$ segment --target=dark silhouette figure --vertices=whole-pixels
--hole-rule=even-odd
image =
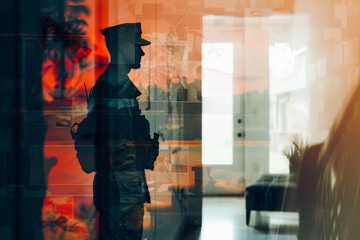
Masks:
[[[86,128],[81,125],[93,126],[93,140],[95,148],[86,150],[77,147],[77,155],[80,162],[91,159],[89,153],[94,155],[94,169],[86,169],[82,166],[85,172],[97,171],[94,180],[94,203],[99,215],[99,236],[100,240],[109,239],[141,239],[142,235],[144,208],[143,204],[150,200],[144,169],[152,170],[159,151],[158,135],[151,140],[149,122],[141,113],[137,99],[142,94],[127,76],[130,70],[141,68],[141,57],[145,55],[141,47],[151,43],[141,38],[141,23],[126,23],[101,30],[111,57],[111,62],[108,67],[97,80],[89,95],[88,104],[88,117],[78,126],[76,140],[80,142],[79,137]]]
[[[358,225],[360,218],[359,194],[360,190],[359,179],[359,174],[360,164],[359,157],[360,153],[359,142],[360,131],[359,122],[358,105],[360,98],[360,87],[357,86],[335,120],[324,142],[310,147],[304,156],[300,170],[298,186],[299,210],[299,231],[298,238],[302,240],[337,239],[358,239],[360,232]]]
[[[47,187],[47,175],[51,168],[48,164],[48,159],[44,159],[44,143],[47,130],[47,125],[43,112],[44,101],[41,85],[42,78],[41,74],[44,50],[41,44],[40,36],[42,9],[47,4],[43,1],[35,0],[29,4],[5,0],[2,4],[1,9],[5,14],[1,14],[2,24],[0,32],[0,47],[1,51],[0,78],[1,83],[0,90],[0,189],[0,239],[43,240],[42,218],[42,209]]]

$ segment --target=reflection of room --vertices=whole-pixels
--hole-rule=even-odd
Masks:
[[[142,94],[138,98],[142,113],[150,122],[151,134],[157,132],[160,136],[160,152],[154,171],[145,171],[152,201],[145,205],[143,238],[152,239],[273,239],[296,239],[299,227],[315,234],[313,239],[347,238],[343,236],[357,236],[358,209],[356,199],[358,177],[356,161],[358,145],[357,132],[358,103],[357,95],[350,96],[358,87],[359,69],[360,9],[358,1],[262,0],[156,0],[124,0],[120,1],[96,0],[16,1],[6,0],[3,5],[4,31],[0,36],[1,46],[0,129],[0,204],[2,216],[0,220],[0,236],[14,239],[96,239],[98,219],[92,202],[94,173],[86,174],[81,169],[69,131],[70,125],[81,121],[88,113],[87,97],[96,80],[107,67],[110,59],[100,29],[126,22],[141,22],[142,36],[153,43],[144,49],[141,68],[130,72],[129,77]],[[298,206],[297,195],[299,182],[304,204]],[[315,228],[326,225],[331,230],[318,233]],[[305,224],[303,219],[307,219],[313,229]],[[316,143],[322,143],[315,148],[308,148]],[[348,108],[343,106],[350,98]]]

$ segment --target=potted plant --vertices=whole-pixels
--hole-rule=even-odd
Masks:
[[[297,178],[303,158],[305,153],[308,149],[308,144],[301,141],[297,138],[295,138],[290,146],[285,148],[282,152],[289,161],[289,168],[290,174],[295,176]]]

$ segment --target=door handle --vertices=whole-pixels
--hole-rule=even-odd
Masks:
[[[240,137],[244,137],[246,135],[244,133],[240,132],[239,131],[237,135],[240,139]],[[241,124],[242,123],[242,119],[240,118],[237,120],[238,124]]]
[[[236,135],[240,138],[241,137],[245,137],[245,133],[242,133],[240,132]]]

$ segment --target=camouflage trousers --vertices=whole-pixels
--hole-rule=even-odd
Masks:
[[[123,203],[110,206],[109,208],[103,211],[99,212],[99,240],[141,240],[142,236],[143,224],[144,206],[139,204],[131,204]]]

